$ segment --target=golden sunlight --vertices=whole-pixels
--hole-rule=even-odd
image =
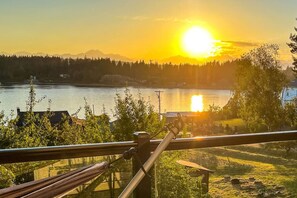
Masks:
[[[212,56],[215,51],[215,41],[210,33],[205,29],[200,27],[194,26],[186,31],[183,36],[182,42],[182,46],[185,52],[186,52],[191,56],[207,57]]]
[[[201,95],[193,95],[191,101],[192,99],[191,104],[191,111],[196,112],[202,112],[203,110],[203,96]]]

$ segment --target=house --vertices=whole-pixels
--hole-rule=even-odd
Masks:
[[[207,112],[167,112],[163,114],[162,113],[163,118],[166,118],[166,122],[168,123],[172,122],[178,118],[178,114],[179,115],[182,117],[187,119],[187,121],[194,122],[202,122],[208,120],[209,116],[209,113]]]
[[[65,115],[68,119],[69,117],[68,121],[71,126],[73,122],[68,112],[69,111],[49,111],[51,112],[45,111],[36,111],[38,112],[33,112],[34,116],[41,118],[47,114],[49,114],[48,118],[51,124],[51,126],[58,126],[62,121]],[[16,126],[21,127],[26,125],[26,120],[25,118],[27,113],[28,113],[27,111],[23,112],[22,113],[18,107],[17,109],[17,113],[18,119],[16,125]]]
[[[297,97],[297,80],[293,80],[295,81],[291,81],[291,83],[287,86],[289,87],[284,88],[282,91],[281,95],[281,99],[282,105],[284,105],[289,102],[290,102],[295,98]]]
[[[30,84],[30,83],[37,84],[40,82],[38,81],[36,76],[32,76],[32,74],[29,79],[28,79],[23,82]]]

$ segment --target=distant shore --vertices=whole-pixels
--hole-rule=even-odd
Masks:
[[[133,84],[128,84],[124,85],[120,84],[111,84],[91,83],[82,83],[64,82],[34,82],[34,85],[56,85],[56,86],[60,85],[64,85],[80,87],[97,87],[116,88],[130,87],[139,88],[156,88],[163,89],[161,88],[168,89],[201,89],[220,90],[230,90],[233,88],[214,86],[186,86],[188,85],[182,86],[172,86],[166,85],[168,86],[153,85],[147,86],[149,85]],[[5,82],[1,84],[0,85],[5,86],[22,85],[26,85],[30,83],[18,82]]]

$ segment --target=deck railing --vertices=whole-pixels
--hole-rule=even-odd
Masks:
[[[144,132],[136,132],[134,141],[117,142],[90,144],[75,145],[29,148],[7,149],[0,149],[0,164],[24,162],[34,161],[51,160],[75,158],[97,156],[112,155],[121,154],[133,147],[137,148],[137,154],[144,163],[150,155],[150,152],[155,150],[158,145],[160,144],[161,140],[150,140],[150,136]],[[172,140],[166,150],[177,150],[212,147],[226,146],[247,144],[260,143],[279,141],[297,140],[297,131],[279,131],[275,132],[253,133],[233,135],[213,136],[186,138],[179,138]],[[150,177],[145,177],[135,190],[136,197],[152,197],[148,189],[151,189]],[[138,171],[140,167],[138,163],[133,163],[134,174]]]

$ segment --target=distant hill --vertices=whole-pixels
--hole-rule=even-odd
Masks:
[[[114,54],[110,53],[108,54],[103,52],[99,50],[90,50],[88,51],[83,53],[73,54],[68,53],[62,54],[48,54],[40,52],[34,53],[27,52],[25,51],[21,51],[14,53],[11,54],[11,53],[0,52],[0,54],[8,55],[25,56],[53,56],[65,58],[88,58],[110,58],[110,59],[119,61],[119,60],[127,62],[129,62],[133,61],[133,60],[127,57],[123,56],[119,54]]]
[[[129,62],[133,61],[133,60],[127,57],[123,56],[119,54],[111,54],[113,53],[108,54],[101,52],[103,51],[97,50],[90,50],[84,53],[74,54],[56,54],[53,56],[57,56],[65,58],[98,58],[109,58],[113,60],[119,60]]]

